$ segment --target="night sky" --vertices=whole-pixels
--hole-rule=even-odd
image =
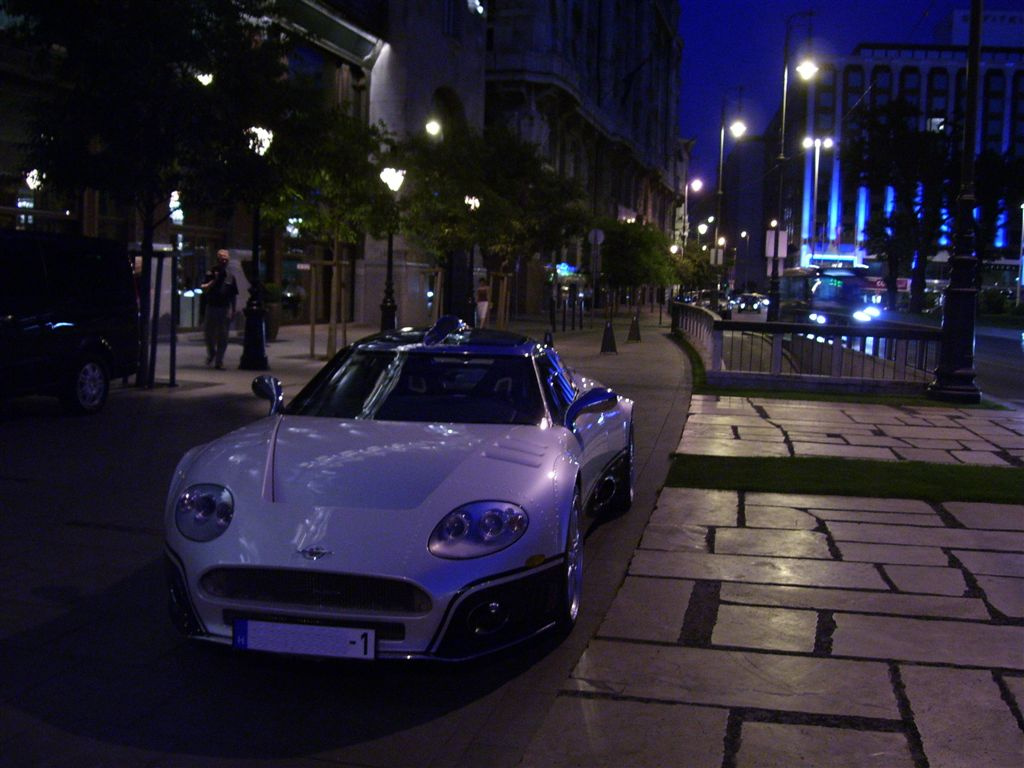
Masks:
[[[692,156],[691,177],[705,180],[705,191],[713,187],[717,174],[720,123],[723,99],[728,100],[727,116],[736,112],[737,87],[742,85],[742,114],[751,134],[762,134],[781,100],[784,44],[787,16],[803,11],[814,9],[812,48],[830,54],[848,54],[860,42],[937,43],[936,27],[948,19],[951,11],[970,9],[970,0],[840,0],[811,2],[795,0],[681,0],[680,26],[683,42],[680,106],[681,136],[697,140]],[[800,19],[794,23],[790,40],[791,59],[807,44],[807,19]],[[1024,0],[985,0],[984,10],[1022,10]],[[732,140],[727,136],[726,154]]]

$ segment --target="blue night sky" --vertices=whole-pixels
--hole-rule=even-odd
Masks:
[[[970,0],[803,0],[681,0],[680,29],[683,41],[680,107],[681,136],[697,140],[692,157],[691,178],[701,177],[710,186],[716,180],[719,145],[719,129],[723,99],[728,100],[727,116],[735,111],[738,86],[743,86],[742,113],[752,135],[762,134],[781,100],[784,42],[787,17],[809,9],[814,10],[812,49],[829,54],[848,54],[860,42],[938,43],[936,28],[948,19],[952,11],[970,9]],[[807,45],[807,22],[802,19],[794,22],[790,39],[791,59]],[[983,11],[1024,10],[1024,0],[986,0]]]

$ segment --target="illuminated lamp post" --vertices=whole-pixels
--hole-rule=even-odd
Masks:
[[[788,93],[790,39],[793,23],[800,18],[813,16],[813,11],[802,11],[787,17],[784,45],[784,62],[783,83],[779,135],[779,154],[777,158],[778,188],[777,215],[776,219],[778,223],[774,228],[774,243],[769,293],[768,319],[774,321],[779,319],[779,262],[781,243],[780,231],[785,220],[784,197],[784,167],[786,159],[785,135]],[[808,81],[813,78],[819,67],[810,59],[802,61],[796,68],[797,73],[803,80]]]
[[[265,338],[265,311],[262,298],[263,289],[260,277],[260,204],[258,199],[253,206],[253,232],[252,255],[253,280],[244,312],[245,316],[245,327],[242,352],[239,368],[243,370],[267,370],[269,365],[266,353]],[[247,132],[249,140],[249,149],[258,157],[263,157],[271,146],[274,136],[271,130],[254,125]]]
[[[695,178],[684,187],[684,218],[683,241],[684,249],[688,242],[689,230],[690,230],[689,221],[688,198],[689,191],[692,189],[695,193],[699,193],[703,188],[703,181],[699,178]]]
[[[941,347],[934,381],[928,386],[928,396],[939,400],[963,403],[979,403],[982,394],[975,383],[976,372],[974,365],[975,323],[977,300],[976,278],[978,265],[973,212],[976,206],[975,189],[975,149],[978,115],[978,90],[980,67],[982,1],[971,0],[968,57],[965,80],[967,87],[961,159],[961,181],[956,203],[955,222],[956,226],[949,284],[944,292]]]
[[[381,312],[381,331],[394,330],[396,326],[397,307],[394,296],[393,271],[393,235],[394,229],[393,216],[389,217],[385,284],[383,300],[380,306]],[[397,199],[397,194],[404,182],[405,170],[388,167],[381,171],[380,177]]]

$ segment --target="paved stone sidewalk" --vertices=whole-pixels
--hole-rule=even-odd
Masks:
[[[1024,411],[930,407],[866,405],[753,398],[694,395],[691,401],[690,414],[678,449],[679,453],[727,456],[833,456],[891,461],[910,460],[949,464],[964,464],[1024,467]]]
[[[822,766],[1020,768],[1024,757],[1024,505],[947,504],[933,506],[920,501],[665,488],[611,610],[571,676],[522,764],[528,766]]]

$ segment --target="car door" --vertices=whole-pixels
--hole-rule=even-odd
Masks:
[[[581,470],[584,498],[589,498],[601,474],[607,459],[609,441],[603,420],[604,416],[599,412],[583,412],[576,420],[572,430],[581,444]],[[551,412],[558,423],[564,424],[565,413],[571,403],[579,396],[580,392],[555,351],[549,349],[538,359],[538,365]]]
[[[36,391],[46,383],[46,355],[42,341],[47,293],[42,259],[35,240],[18,236],[0,238],[0,394],[13,395]]]

